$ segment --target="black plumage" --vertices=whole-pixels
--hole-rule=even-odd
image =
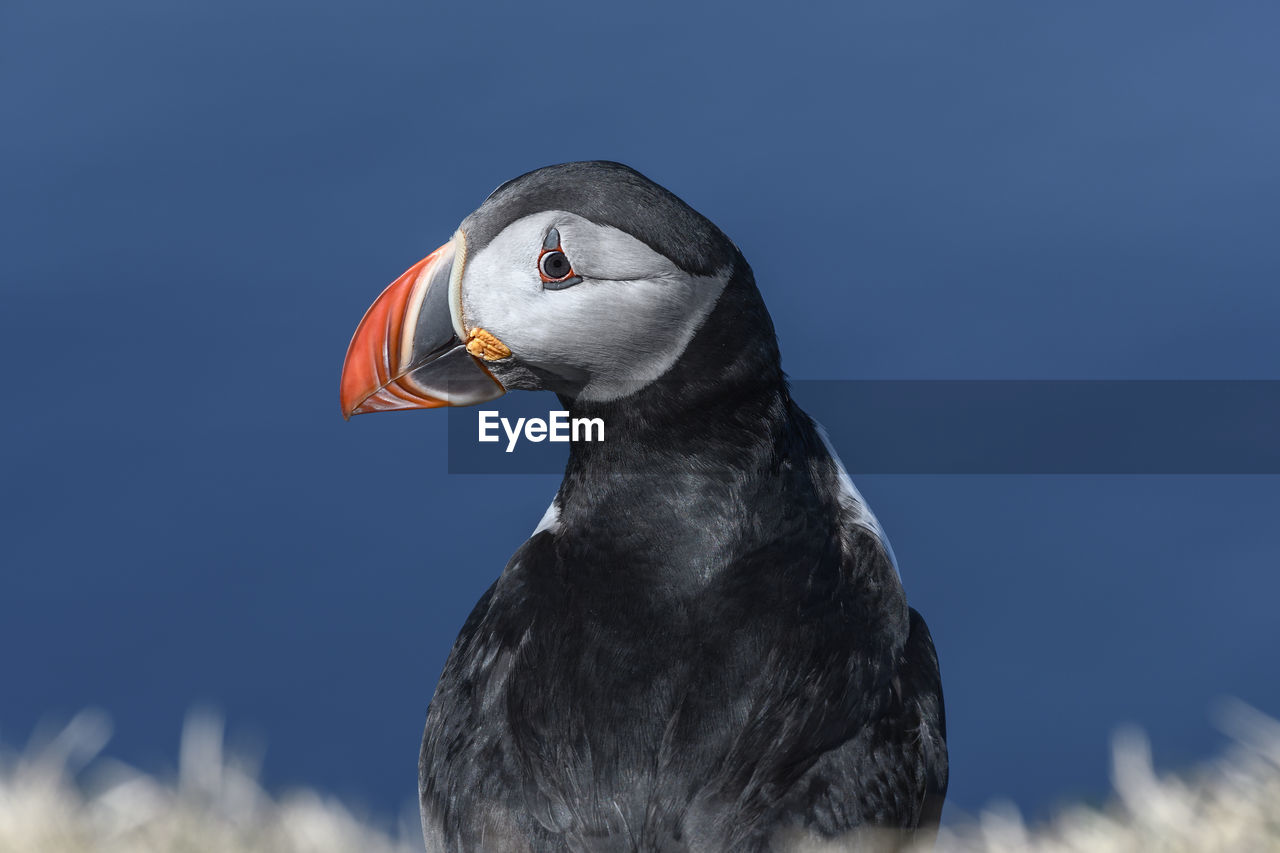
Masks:
[[[523,544],[465,622],[431,701],[419,765],[424,826],[429,850],[646,851],[786,849],[803,837],[839,840],[860,827],[929,828],[937,822],[947,781],[944,714],[936,653],[923,619],[909,607],[886,546],[842,482],[842,471],[812,421],[793,403],[780,364],[774,330],[747,263],[729,239],[674,196],[623,166],[598,163],[552,167],[505,184],[464,225],[473,252],[506,223],[540,209],[563,209],[627,231],[693,273],[729,268],[729,282],[692,342],[660,380],[613,402],[585,402],[561,385],[561,400],[574,416],[605,418],[607,442],[574,444],[555,504],[559,521]]]

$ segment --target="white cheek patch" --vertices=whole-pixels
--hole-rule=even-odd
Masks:
[[[631,235],[566,212],[548,211],[521,218],[504,229],[492,242],[469,257],[461,282],[462,323],[468,329],[485,328],[508,346],[519,361],[562,376],[584,380],[583,399],[607,401],[638,390],[664,374],[682,354],[716,302],[728,281],[728,270],[714,276],[693,276]],[[536,266],[545,235],[552,227],[560,231],[561,245],[582,282],[562,290],[545,290]]]
[[[625,232],[612,227],[597,225],[574,215],[573,220],[560,226],[561,245],[579,275],[597,280],[632,281],[680,277],[688,275],[667,258]]]

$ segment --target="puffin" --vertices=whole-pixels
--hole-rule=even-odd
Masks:
[[[419,757],[420,806],[426,848],[433,853],[481,851],[834,851],[917,844],[935,834],[949,778],[944,710],[937,655],[926,622],[907,602],[889,541],[821,429],[792,399],[772,322],[743,253],[720,229],[672,193],[625,164],[595,160],[546,166],[504,183],[462,222],[448,242],[403,273],[371,305],[350,342],[339,385],[343,415],[484,403],[512,390],[552,390],[573,418],[602,418],[606,440],[571,443],[562,483],[541,520],[465,620],[430,701]]]

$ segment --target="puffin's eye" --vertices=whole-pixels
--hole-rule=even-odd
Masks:
[[[573,270],[569,260],[565,254],[558,249],[548,251],[544,250],[539,259],[539,269],[544,282],[557,282],[565,280],[573,274]]]
[[[573,286],[581,282],[582,278],[575,273],[569,260],[561,248],[559,230],[552,227],[545,236],[541,253],[538,260],[538,267],[544,290],[562,290]]]

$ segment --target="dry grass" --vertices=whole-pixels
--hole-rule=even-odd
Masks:
[[[253,763],[224,754],[222,724],[216,716],[200,712],[189,717],[183,734],[177,780],[163,781],[107,759],[94,760],[110,736],[110,725],[103,714],[84,712],[46,743],[29,746],[24,754],[0,756],[0,852],[5,853],[212,853],[422,853],[421,835],[414,816],[394,834],[354,814],[338,800],[308,790],[274,798],[260,786]],[[76,772],[92,761],[88,773]]]
[[[1139,853],[1175,853],[1209,851],[1240,853],[1280,850],[1280,723],[1241,703],[1228,701],[1219,709],[1219,725],[1236,743],[1220,758],[1188,775],[1159,777],[1154,773],[1149,742],[1139,731],[1119,732],[1113,742],[1112,780],[1115,790],[1112,802],[1102,810],[1080,805],[1064,810],[1046,826],[1029,829],[1012,806],[992,807],[974,820],[950,826],[939,834],[937,851],[1002,853],[1025,850],[1040,853]]]
[[[336,800],[306,790],[275,798],[261,788],[253,765],[224,754],[221,722],[210,714],[191,716],[184,733],[177,779],[165,782],[98,756],[111,731],[104,716],[87,711],[46,742],[30,745],[23,753],[0,755],[0,851],[28,853],[205,853],[337,853],[416,853],[422,849],[416,821],[407,818],[395,833],[360,818]],[[1159,778],[1154,774],[1148,743],[1139,733],[1118,735],[1114,745],[1114,801],[1103,810],[1080,806],[1066,810],[1045,827],[1027,828],[1012,807],[994,807],[972,820],[951,823],[937,838],[939,851],[1100,851],[1280,851],[1280,724],[1241,703],[1231,703],[1221,713],[1222,726],[1236,743],[1222,758],[1190,775]]]

